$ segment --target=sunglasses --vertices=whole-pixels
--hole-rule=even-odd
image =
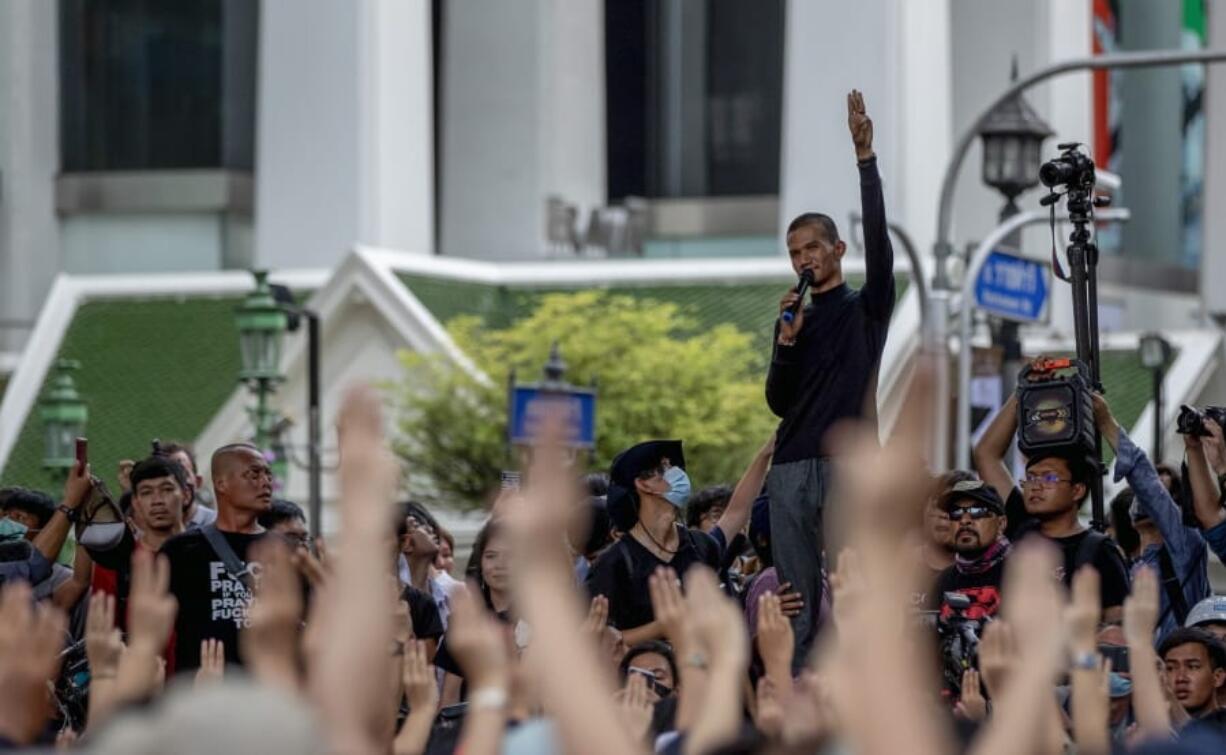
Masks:
[[[998,512],[991,508],[986,506],[965,506],[961,507],[952,507],[944,511],[949,518],[955,521],[961,519],[963,515],[968,515],[974,520],[979,520],[991,517],[997,516]]]

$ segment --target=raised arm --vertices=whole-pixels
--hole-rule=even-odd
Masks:
[[[1173,558],[1182,571],[1203,546],[1203,540],[1198,533],[1183,526],[1181,510],[1161,482],[1155,468],[1143,451],[1134,444],[1115,419],[1103,397],[1096,394],[1094,398],[1095,418],[1102,436],[1116,452],[1114,480],[1126,479],[1134,492],[1139,505],[1155,522]]]
[[[1016,396],[1012,394],[991,421],[973,450],[973,461],[975,469],[982,479],[996,489],[1002,500],[1006,500],[1015,487],[1015,482],[1004,460],[1018,427],[1018,406]]]
[[[895,295],[893,268],[893,251],[889,236],[882,185],[872,144],[873,124],[866,112],[863,95],[854,89],[847,97],[849,131],[852,137],[859,169],[866,270],[866,281],[861,292],[867,310],[878,320],[888,319],[892,313]]]
[[[50,562],[54,563],[66,539],[72,523],[62,509],[64,507],[76,512],[88,497],[93,485],[88,464],[82,469],[74,464],[65,483],[62,507],[56,511],[48,523],[33,540],[32,545],[38,551]]]
[[[1183,436],[1185,441],[1188,470],[1192,492],[1194,512],[1200,525],[1205,529],[1210,529],[1226,521],[1226,508],[1222,507],[1219,485],[1210,466],[1205,444],[1200,437],[1188,434]]]
[[[733,538],[745,528],[749,518],[753,502],[761,490],[769,469],[776,436],[772,435],[758,451],[738,482],[721,517],[716,525],[724,534],[726,543],[731,543]]]

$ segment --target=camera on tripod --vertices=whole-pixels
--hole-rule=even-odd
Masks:
[[[1025,366],[1018,376],[1018,396],[1019,414],[1018,449],[1027,456],[1052,453],[1067,457],[1088,457],[1096,451],[1095,428],[1090,372],[1086,364],[1076,359],[1044,359]]]
[[[1208,437],[1210,433],[1206,425],[1206,421],[1215,421],[1222,430],[1226,432],[1226,407],[1210,406],[1199,408],[1186,405],[1182,405],[1177,420],[1177,430],[1179,434],[1203,437]]]
[[[1040,168],[1040,181],[1050,189],[1062,186],[1072,189],[1091,190],[1095,184],[1096,178],[1095,164],[1092,159],[1082,152],[1079,143],[1071,142],[1057,145],[1061,152],[1059,156],[1043,164]]]

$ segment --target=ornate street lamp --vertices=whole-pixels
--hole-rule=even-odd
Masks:
[[[1152,454],[1152,461],[1156,464],[1162,461],[1163,420],[1162,391],[1166,368],[1173,354],[1173,347],[1160,333],[1153,332],[1140,335],[1138,350],[1140,359],[1143,366],[1151,371],[1154,426]]]
[[[267,400],[284,377],[279,373],[282,339],[287,326],[287,315],[275,299],[267,280],[268,271],[253,271],[256,287],[236,312],[236,321],[239,332],[241,363],[239,378],[256,396],[257,406],[250,410],[255,428],[255,443],[259,448],[267,450],[272,442],[276,417]]]
[[[978,132],[983,145],[982,181],[1004,194],[1010,206],[1018,195],[1038,184],[1042,142],[1055,133],[1038,115],[1020,94],[1003,102],[988,115]],[[1012,66],[1011,81],[1017,81],[1017,62],[1015,56]],[[1014,205],[1009,215],[1015,214],[1017,210]]]
[[[71,373],[81,367],[78,361],[60,358],[54,365],[55,374],[41,403],[40,416],[44,426],[44,468],[58,472],[65,472],[75,464],[75,439],[84,436],[88,418],[88,408],[78,393]]]

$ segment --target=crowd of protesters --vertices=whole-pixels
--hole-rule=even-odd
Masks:
[[[1098,431],[1114,451],[1113,478],[1128,483],[1112,504],[1107,534],[1082,524],[1095,467],[1075,455],[1033,455],[1018,482],[1004,461],[1018,428],[1016,401],[1004,405],[974,448],[975,469],[933,473],[921,460],[929,419],[927,361],[922,357],[901,416],[883,440],[869,411],[894,294],[881,188],[863,99],[848,97],[849,124],[859,163],[869,272],[864,289],[849,289],[839,265],[845,247],[829,217],[809,213],[794,221],[787,238],[794,267],[813,276],[811,300],[785,295],[767,385],[767,401],[783,422],[729,484],[693,491],[682,440],[647,440],[619,453],[606,473],[582,474],[560,442],[560,419],[546,414],[522,480],[498,494],[462,571],[454,563],[455,541],[427,506],[398,496],[399,467],[385,441],[379,395],[367,387],[351,390],[339,412],[339,530],[327,543],[311,540],[303,510],[278,497],[264,453],[242,442],[211,450],[209,491],[190,448],[171,444],[121,470],[118,501],[84,463],[71,469],[60,498],[14,487],[0,493],[0,748],[57,747],[100,753],[688,753],[1226,752],[1226,596],[1212,596],[1206,570],[1211,554],[1226,559],[1226,448],[1221,427],[1209,419],[1207,436],[1185,435],[1185,468],[1156,467],[1130,439],[1101,395],[1093,399]],[[71,568],[56,561],[72,529],[77,543]]]

